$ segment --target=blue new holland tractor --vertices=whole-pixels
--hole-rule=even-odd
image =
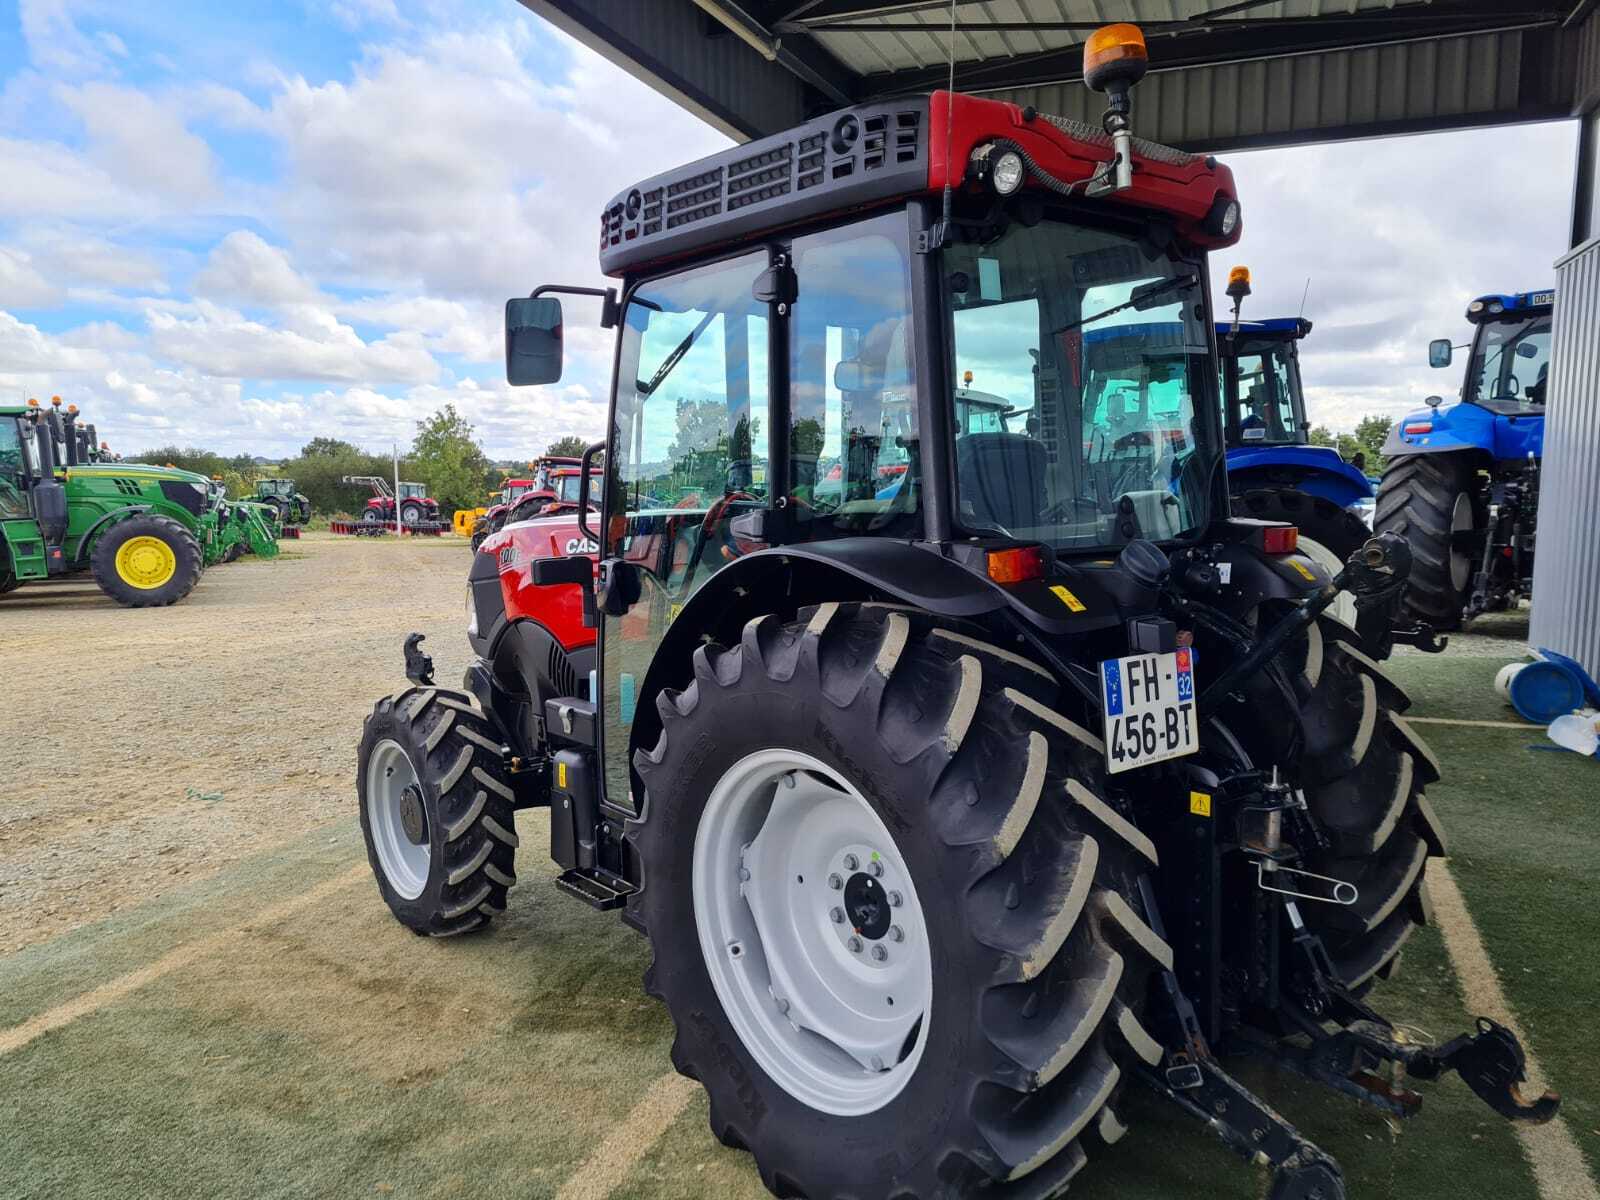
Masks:
[[[1384,448],[1387,463],[1378,495],[1374,528],[1403,534],[1411,545],[1413,565],[1405,602],[1411,614],[1437,628],[1454,628],[1482,612],[1507,609],[1531,592],[1554,291],[1482,296],[1470,302],[1465,317],[1475,327],[1459,402],[1445,407],[1439,396],[1429,396],[1426,409],[1409,414],[1393,428]],[[1454,349],[1449,339],[1435,339],[1429,346],[1430,366],[1449,367]]]
[[[1332,553],[1326,562],[1343,561],[1372,535],[1360,511],[1375,495],[1359,454],[1349,463],[1333,448],[1310,444],[1297,352],[1298,342],[1312,330],[1311,321],[1297,317],[1218,324],[1217,339],[1221,369],[1228,476],[1236,515],[1294,523],[1300,529],[1302,546],[1311,540]]]

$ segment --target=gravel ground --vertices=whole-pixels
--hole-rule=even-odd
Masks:
[[[120,609],[86,579],[26,588],[0,599],[0,657],[20,721],[0,745],[0,955],[40,942],[201,877],[353,812],[354,753],[363,718],[378,695],[403,685],[401,642],[413,629],[428,633],[441,680],[459,680],[468,655],[460,617],[468,553],[461,539],[358,539],[311,533],[271,562],[252,559],[208,570],[187,600],[167,609]]]

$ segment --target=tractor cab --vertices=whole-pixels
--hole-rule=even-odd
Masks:
[[[1408,414],[1392,429],[1384,454],[1436,453],[1440,450],[1478,450],[1494,460],[1526,460],[1528,456],[1541,457],[1551,350],[1554,290],[1480,296],[1469,303],[1465,317],[1474,329],[1468,346],[1454,346],[1449,338],[1434,339],[1428,346],[1429,365],[1437,369],[1451,367],[1456,349],[1470,350],[1457,404],[1445,406],[1438,397],[1429,397],[1427,409]]]
[[[1306,416],[1299,371],[1298,342],[1309,334],[1313,323],[1303,318],[1280,318],[1256,321],[1223,322],[1216,329],[1221,364],[1226,432],[1229,446],[1308,446],[1310,423]]]

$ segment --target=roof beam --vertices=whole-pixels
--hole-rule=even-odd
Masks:
[[[736,140],[744,141],[803,122],[816,111],[837,105],[805,82],[789,63],[769,59],[717,23],[692,0],[652,0],[646,5],[633,0],[519,0],[526,8]],[[834,61],[816,46],[807,49]]]

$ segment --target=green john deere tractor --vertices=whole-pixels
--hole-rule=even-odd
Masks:
[[[83,444],[58,404],[46,409],[31,401],[28,406],[0,406],[0,594],[15,587],[88,570],[105,593],[127,607],[167,606],[188,595],[205,565],[207,549],[217,544],[217,507],[209,480],[188,471],[137,464],[80,461]]]
[[[279,510],[276,506],[248,500],[229,500],[220,476],[212,476],[215,529],[214,548],[207,555],[206,565],[211,565],[214,555],[217,561],[231,562],[246,554],[253,554],[265,558],[276,557],[279,551],[277,543],[281,533]]]
[[[256,502],[272,507],[277,513],[279,537],[298,538],[302,526],[310,522],[311,516],[311,505],[308,497],[296,490],[296,481],[288,478],[270,478],[256,480]]]

